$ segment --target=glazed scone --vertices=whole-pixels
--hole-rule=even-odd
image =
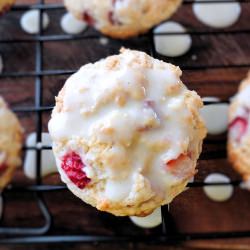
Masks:
[[[183,0],[101,0],[64,0],[66,8],[77,18],[83,20],[106,35],[116,38],[124,39],[144,33],[157,24],[170,17],[177,9]]]
[[[16,168],[21,165],[21,153],[23,138],[23,130],[17,118],[12,111],[11,112],[1,96],[0,99],[0,121],[1,119],[0,126],[0,191],[11,181],[13,175]]]
[[[250,180],[250,125],[249,127],[250,121],[250,71],[247,76],[240,85],[239,90],[232,102],[229,109],[229,121],[228,144],[228,153],[229,159],[236,170],[242,175],[245,180]]]
[[[15,0],[0,0],[0,15],[4,13],[10,9],[15,2]]]
[[[122,49],[120,55],[111,56],[94,64],[88,64],[84,66],[75,74],[70,77],[56,99],[56,103],[49,125],[49,130],[53,143],[53,149],[62,180],[76,196],[100,210],[109,212],[118,216],[134,215],[145,216],[161,205],[171,202],[173,198],[183,191],[188,181],[196,173],[195,166],[201,150],[202,142],[206,134],[206,130],[199,114],[199,110],[202,106],[202,101],[195,91],[189,91],[180,80],[181,70],[173,65],[154,59],[145,53],[131,50]]]

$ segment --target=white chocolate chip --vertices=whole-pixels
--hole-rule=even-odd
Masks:
[[[83,32],[87,27],[86,23],[77,19],[70,13],[67,13],[63,15],[61,19],[61,27],[64,32],[70,34],[79,34]]]
[[[20,22],[22,29],[26,32],[30,34],[37,34],[39,31],[39,10],[29,10],[22,15]],[[48,27],[49,23],[49,17],[47,13],[43,12],[43,29],[45,29]]]
[[[218,186],[212,185],[214,186],[204,186],[203,189],[206,195],[212,200],[218,202],[222,202],[227,200],[230,199],[233,193],[233,186],[231,185],[226,185],[222,186],[216,185]],[[211,174],[206,177],[204,182],[207,183],[229,183],[230,181],[230,179],[226,176],[222,174],[218,173],[214,173],[212,174]]]
[[[204,102],[215,102],[215,103],[220,101],[220,99],[216,97],[210,96],[212,97],[208,96],[210,97],[203,97],[202,100]]]
[[[54,156],[52,152],[52,150],[42,150],[42,157],[41,174],[43,177],[50,174],[58,172],[57,171],[56,164]],[[27,177],[31,179],[35,179],[36,177],[36,151],[34,150],[27,150],[25,157],[24,166],[24,172]],[[42,133],[42,143],[37,144],[37,148],[41,148],[41,146],[51,146],[51,139],[48,133]],[[26,142],[26,146],[31,147],[35,147],[36,145],[36,135],[35,133],[31,133],[27,138]]]
[[[131,221],[136,225],[143,228],[153,228],[158,226],[162,223],[161,208],[157,208],[153,213],[145,217],[130,216]]]
[[[218,134],[223,133],[227,130],[228,122],[228,110],[229,106],[228,104],[220,103],[216,104],[216,100],[217,102],[219,98],[213,97],[207,97],[202,99],[204,100],[202,101],[210,101],[215,102],[215,104],[213,104],[205,105],[200,111],[201,115],[205,122],[209,134],[217,135]]]
[[[238,20],[241,13],[241,8],[240,4],[236,1],[235,2],[225,3],[194,3],[193,6],[193,11],[197,18],[203,23],[209,26],[216,28],[224,28],[228,27],[232,25]]]
[[[105,37],[103,37],[99,39],[100,44],[104,46],[108,44],[109,43],[109,39]]]
[[[157,53],[167,56],[172,57],[176,57],[184,55],[191,48],[192,42],[191,36],[188,34],[185,34],[181,35],[156,35],[154,36],[154,40],[155,46]],[[154,33],[162,33],[166,32],[167,33],[176,32],[176,33],[180,32],[185,32],[186,30],[182,25],[176,22],[171,21],[163,23],[154,29]]]

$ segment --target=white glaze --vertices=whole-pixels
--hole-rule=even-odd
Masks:
[[[60,22],[62,30],[66,33],[71,34],[79,34],[83,32],[87,27],[87,24],[84,22],[75,18],[71,13],[65,13],[62,17]]]
[[[21,18],[20,23],[21,26],[24,31],[30,34],[37,34],[39,31],[39,10],[29,10],[23,14]],[[49,23],[49,17],[47,13],[45,12],[43,12],[43,29],[45,29],[48,27]]]
[[[200,112],[202,117],[205,122],[209,134],[217,135],[218,134],[226,132],[228,125],[228,111],[229,105],[227,104],[208,104],[210,105],[205,105],[201,110]]]
[[[222,202],[227,200],[230,199],[233,193],[233,186],[231,185],[220,186],[216,185],[218,186],[204,186],[203,189],[206,195],[212,200],[218,202]],[[218,173],[212,173],[205,178],[204,182],[207,183],[229,183],[230,181],[230,180],[226,175]]]
[[[161,208],[157,208],[153,213],[145,217],[130,216],[131,221],[136,225],[143,228],[153,228],[158,226],[161,225],[162,221],[161,210]]]
[[[42,150],[42,157],[41,172],[41,176],[44,177],[47,175],[58,172],[57,171],[56,164],[54,156],[52,152],[52,150]],[[35,179],[36,177],[36,151],[34,150],[27,150],[26,153],[24,163],[24,172],[27,177],[31,179]],[[27,137],[26,142],[26,146],[33,147],[37,146],[36,145],[36,133],[32,133]],[[42,133],[42,144],[39,146],[51,146],[51,139],[49,134],[47,133]]]
[[[224,28],[228,27],[232,25],[238,20],[241,13],[241,8],[240,4],[236,1],[235,2],[225,3],[194,3],[193,6],[193,11],[196,16],[200,21],[209,26],[216,28]]]
[[[191,47],[192,43],[192,40],[190,35],[188,34],[184,34],[186,35],[154,35],[154,40],[155,46],[157,53],[167,56],[172,57],[176,57],[181,56],[188,52]],[[185,32],[186,30],[182,25],[176,22],[172,21],[168,21],[160,25],[154,29],[154,33],[162,33],[167,32],[165,33],[178,32]]]

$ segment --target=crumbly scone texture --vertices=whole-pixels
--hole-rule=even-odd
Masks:
[[[204,105],[196,92],[188,90],[180,80],[181,70],[173,65],[152,58],[144,52],[122,49],[120,54],[84,66],[75,74],[69,78],[56,99],[56,103],[49,125],[49,130],[53,143],[53,149],[62,180],[76,196],[100,210],[109,212],[118,216],[124,216],[131,215],[144,216],[151,213],[155,208],[171,202],[173,198],[183,191],[186,185],[196,172],[196,165],[202,146],[202,142],[206,134],[206,129],[198,111]],[[82,166],[82,173],[77,170]]]
[[[149,29],[172,16],[181,4],[182,0],[101,0],[64,0],[66,8],[77,18],[87,22],[106,35],[116,38],[123,39],[141,34],[147,32]]]
[[[16,168],[21,165],[21,153],[23,138],[23,130],[17,118],[14,113],[10,111],[2,97],[0,97],[0,121],[1,119],[0,126],[0,189],[2,190],[11,180],[13,175]]]
[[[4,13],[10,9],[15,2],[15,0],[0,0],[0,15]]]
[[[228,155],[229,159],[236,171],[240,173],[246,181],[250,179],[250,125],[249,127],[250,121],[250,73],[249,71],[247,77],[240,83],[239,90],[236,96],[234,97],[229,109],[229,124],[233,124],[234,126],[229,125],[228,140],[228,146],[227,144],[228,151]]]

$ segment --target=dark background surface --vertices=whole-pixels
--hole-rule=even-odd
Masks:
[[[240,81],[245,77],[248,67],[238,68],[234,67],[214,69],[209,68],[190,70],[190,67],[197,67],[205,66],[250,64],[250,51],[249,32],[235,35],[193,35],[193,47],[185,56],[173,59],[158,56],[166,61],[174,63],[184,69],[182,80],[190,89],[194,89],[202,96],[215,96],[226,99],[234,94]],[[178,232],[198,232],[250,230],[250,193],[235,187],[233,197],[226,202],[220,203],[213,202],[207,198],[201,188],[191,188],[176,198],[170,207],[170,211],[173,216]],[[63,234],[101,234],[108,235],[127,234],[133,235],[142,234],[146,236],[160,233],[160,228],[145,231],[133,225],[128,218],[117,218],[111,215],[99,212],[79,200],[68,191],[60,191],[52,193],[46,193],[44,196],[54,220],[50,235]],[[71,69],[75,70],[85,63],[92,62],[109,55],[118,52],[121,46],[150,52],[150,41],[148,37],[130,39],[130,41],[115,41],[110,39],[107,45],[101,45],[98,39],[61,42],[44,42],[44,69]],[[44,223],[34,198],[28,194],[8,192],[5,194],[6,202],[2,226],[39,226]],[[35,46],[31,43],[0,43],[0,50],[4,63],[4,72],[21,72],[34,71],[35,63]],[[8,102],[12,108],[34,106],[34,77],[24,77],[22,78],[0,78],[0,93]],[[0,249],[84,249],[165,249],[166,245],[135,244],[127,243],[125,244],[101,244],[97,245],[71,244],[17,246],[0,246]],[[199,241],[190,241],[173,247],[173,249],[193,248],[244,249],[249,249],[250,239],[231,239],[229,240]],[[19,22],[22,11],[12,11],[0,18],[0,39],[21,38],[30,37],[21,30]],[[233,181],[240,178],[232,169],[226,159],[208,161],[200,160],[198,167],[199,171],[195,180],[203,180],[210,172],[220,172],[230,176]],[[43,105],[54,105],[54,97],[67,79],[66,76],[52,76],[43,78]],[[191,9],[191,5],[183,5],[172,19],[178,21],[191,30],[212,30],[202,25],[194,16]],[[60,26],[60,18],[65,11],[52,10],[48,12],[50,19],[50,25],[44,34],[62,34]],[[250,29],[250,3],[244,3],[242,7],[242,15],[237,24],[226,30]],[[35,130],[35,113],[17,113],[26,131],[26,135]],[[26,185],[34,183],[24,176],[22,168],[17,172],[13,182],[16,185]],[[44,178],[43,182],[49,184],[61,184],[58,174]],[[225,144],[218,143],[211,145],[205,145],[204,151],[225,149]],[[44,112],[43,117],[43,131],[47,131],[47,123],[51,112]],[[94,30],[88,29],[85,34],[95,34]],[[212,139],[222,139],[227,137],[223,135]],[[33,1],[19,1],[18,3],[29,3]],[[197,60],[192,59],[195,54]]]

